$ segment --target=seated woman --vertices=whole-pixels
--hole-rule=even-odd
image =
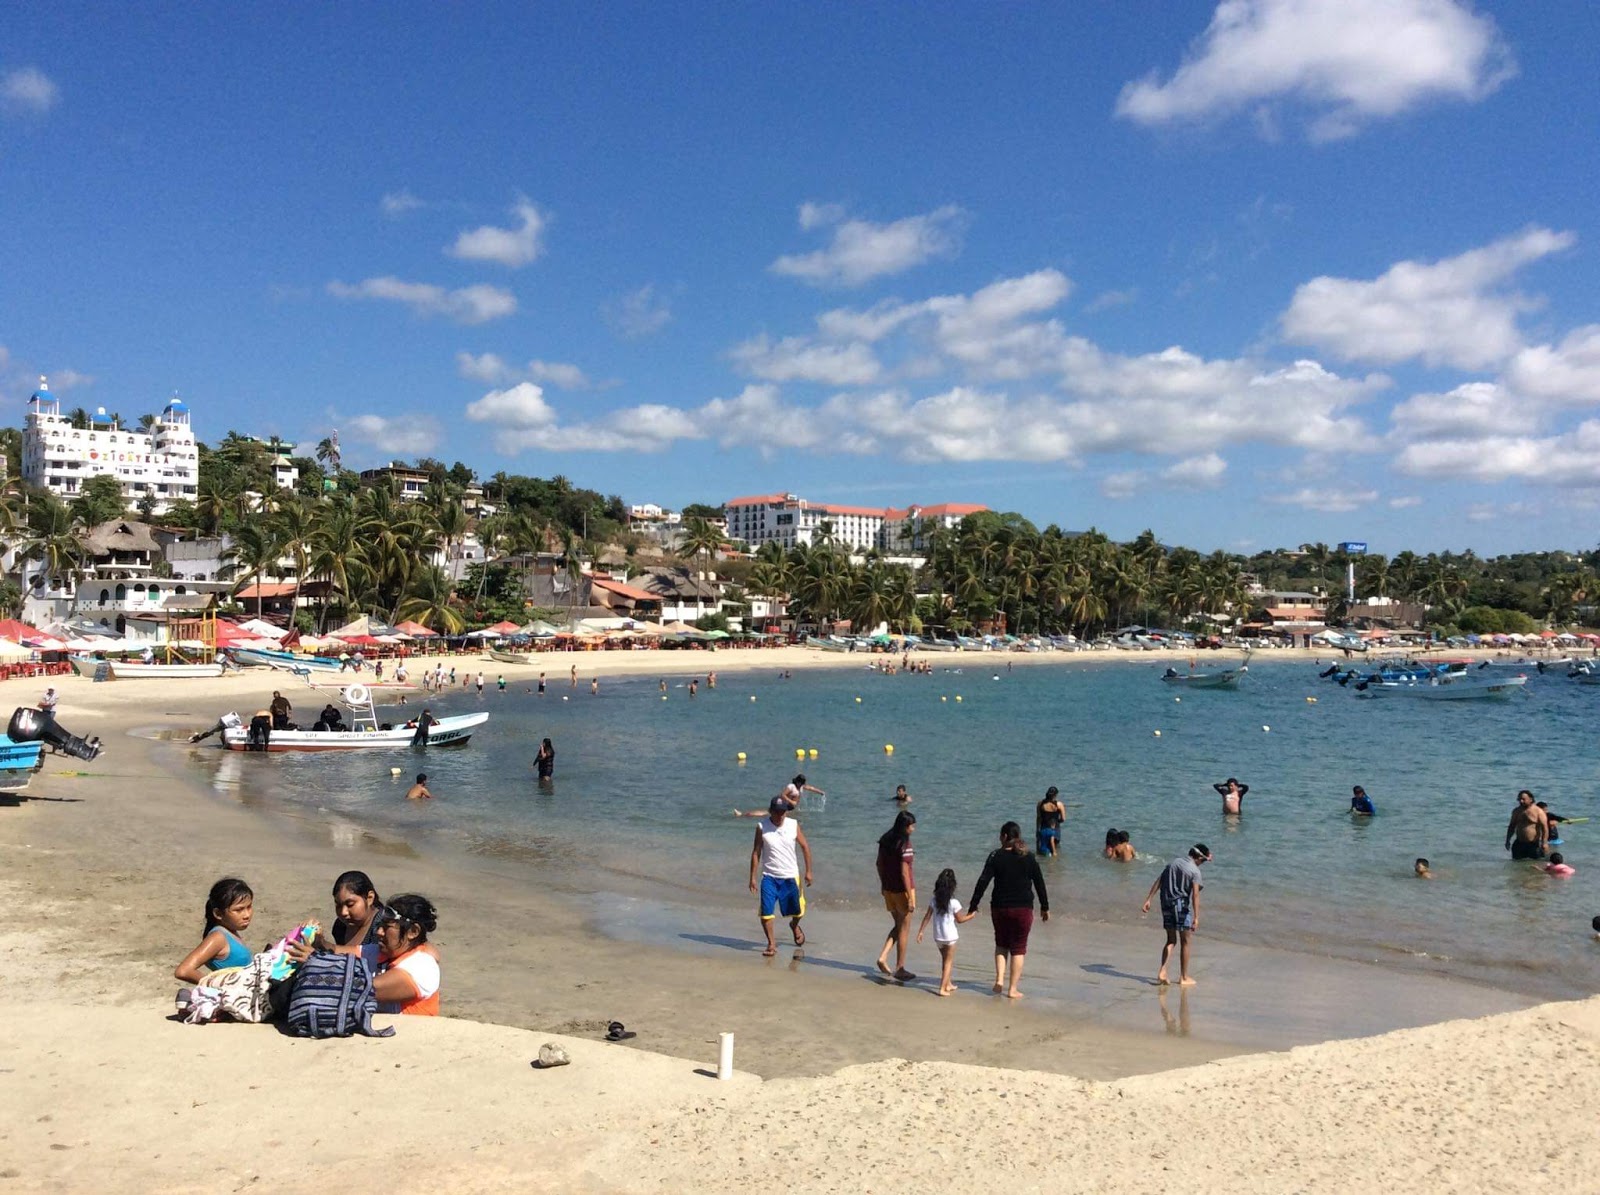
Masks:
[[[336,879],[332,893],[334,901],[336,918],[332,927],[333,951],[362,955],[373,975],[377,973],[381,948],[377,922],[383,903],[369,877],[362,871],[346,871]],[[317,944],[323,948],[330,948],[325,937]]]
[[[437,1016],[439,1012],[441,973],[437,952],[428,942],[428,934],[436,928],[436,910],[429,900],[419,895],[405,894],[393,898],[378,916],[378,931],[382,948],[380,968],[374,980],[374,990],[381,1012]]]

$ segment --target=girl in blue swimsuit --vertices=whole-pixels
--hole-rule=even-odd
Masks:
[[[207,898],[202,942],[177,965],[173,976],[186,983],[202,983],[206,972],[243,966],[251,961],[253,953],[240,937],[250,926],[253,914],[253,892],[244,880],[226,876],[213,885]]]

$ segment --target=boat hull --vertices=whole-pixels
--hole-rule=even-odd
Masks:
[[[1435,701],[1488,700],[1507,700],[1521,691],[1527,679],[1519,676],[1487,683],[1469,683],[1462,681],[1430,683],[1371,684],[1365,691],[1366,695],[1376,697],[1397,697]]]
[[[234,660],[243,666],[262,666],[287,671],[308,670],[314,672],[339,672],[343,666],[339,660],[324,657],[304,656],[288,652],[263,649],[233,648],[229,653]]]
[[[306,730],[272,731],[266,749],[268,753],[399,749],[411,746],[415,728],[398,727],[390,730],[325,731]],[[474,730],[489,719],[487,711],[439,719],[430,729],[427,741],[429,747],[463,744],[469,740]],[[225,729],[222,733],[224,748],[233,751],[248,751],[248,728],[242,725]]]
[[[525,654],[491,649],[486,652],[487,657],[495,662],[519,665],[530,665],[534,662],[529,655]]]
[[[174,679],[222,676],[224,665],[219,662],[207,664],[153,664],[110,662],[109,669],[111,676],[116,679]]]

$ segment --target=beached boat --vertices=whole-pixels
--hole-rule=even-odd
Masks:
[[[1423,680],[1367,681],[1357,686],[1363,695],[1373,697],[1400,697],[1436,701],[1479,700],[1507,700],[1522,690],[1528,681],[1525,676],[1506,677],[1477,675],[1472,673],[1450,673]]]
[[[29,773],[39,770],[42,765],[42,750],[44,745],[41,741],[25,742],[18,742],[5,735],[0,733],[0,773],[12,774]]]
[[[241,666],[260,666],[294,672],[338,672],[346,666],[337,659],[327,657],[309,656],[276,649],[244,648],[236,647],[228,650],[227,655]]]
[[[804,646],[832,652],[847,652],[855,650],[854,642],[831,637],[823,638],[809,635],[804,638]]]
[[[116,679],[177,679],[221,676],[225,668],[222,662],[178,664],[148,664],[137,662],[109,661],[110,675]]]
[[[424,731],[414,723],[396,726],[378,723],[368,687],[357,683],[346,688],[340,696],[353,715],[350,728],[342,730],[310,729],[281,730],[269,729],[264,734],[232,712],[223,716],[214,730],[194,737],[194,741],[220,731],[224,748],[233,751],[298,752],[365,750],[465,744],[476,728],[486,723],[490,715],[486,711],[435,719]]]
[[[1181,673],[1169,667],[1161,678],[1164,683],[1186,689],[1235,691],[1248,672],[1248,657],[1238,667],[1215,672],[1197,672]]]
[[[495,649],[489,649],[485,653],[489,659],[500,663],[520,665],[530,665],[534,662],[529,654]]]

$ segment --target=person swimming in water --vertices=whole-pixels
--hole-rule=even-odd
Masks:
[[[1415,859],[1414,870],[1414,875],[1418,878],[1429,880],[1436,878],[1431,871],[1429,859],[1422,857]]]
[[[1059,799],[1057,787],[1051,786],[1036,806],[1036,852],[1041,856],[1055,856],[1058,852],[1060,832],[1065,816],[1065,809]]]
[[[1353,815],[1360,816],[1373,816],[1376,812],[1375,805],[1362,786],[1356,785],[1352,789],[1353,794],[1351,799],[1350,810]]]

